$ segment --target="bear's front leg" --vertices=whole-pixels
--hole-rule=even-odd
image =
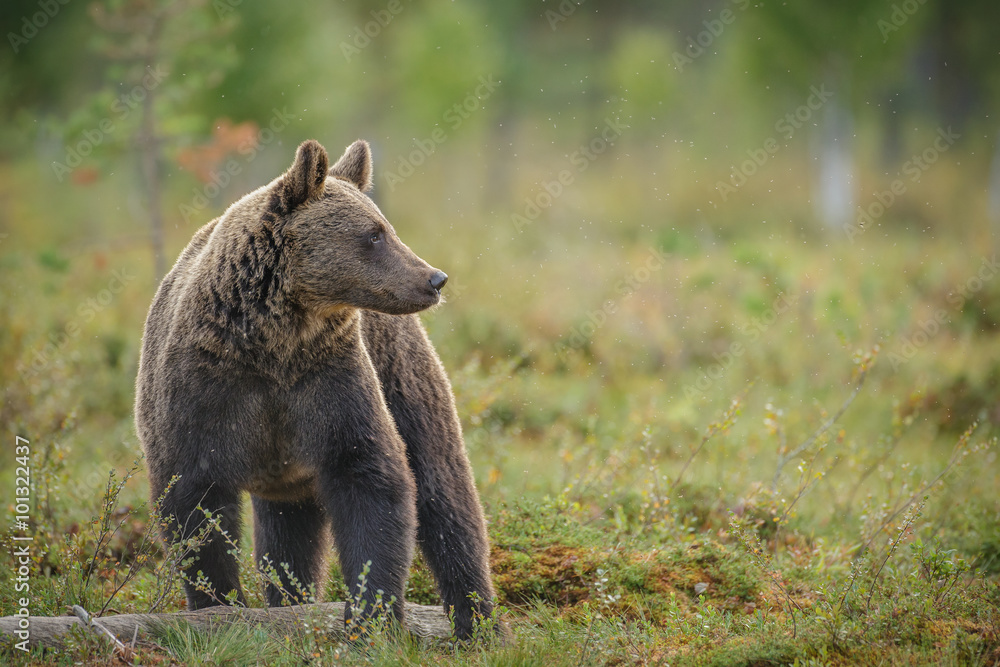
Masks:
[[[328,519],[320,506],[311,498],[293,502],[279,502],[253,497],[255,552],[259,567],[263,573],[271,566],[277,571],[277,581],[269,579],[265,586],[265,596],[268,606],[280,606],[285,603],[304,604],[308,602],[310,587],[315,586],[317,598],[323,581],[323,572],[328,541],[324,537]],[[292,583],[293,576],[297,584]]]
[[[160,512],[168,519],[163,530],[167,542],[176,543],[198,535],[206,526],[205,510],[212,512],[218,521],[218,528],[226,533],[226,538],[214,529],[206,535],[194,554],[193,562],[185,569],[184,587],[190,611],[228,603],[229,596],[235,593],[235,602],[245,607],[246,601],[239,582],[237,561],[232,548],[233,544],[239,545],[241,532],[240,503],[238,491],[221,485],[182,476],[174,487],[164,497]],[[167,486],[165,481],[154,478],[152,485],[154,502]],[[205,583],[204,587],[197,587],[193,584],[199,579],[199,574]]]
[[[366,344],[381,381],[385,399],[406,448],[406,455],[417,485],[418,543],[437,582],[446,612],[453,615],[456,638],[465,640],[474,636],[477,620],[490,617],[493,611],[493,590],[489,561],[490,550],[485,520],[466,453],[459,421],[448,379],[416,316],[398,317],[365,312]],[[496,625],[497,632],[503,632],[502,626]]]
[[[322,485],[343,574],[352,599],[347,600],[345,620],[367,618],[387,610],[390,604],[395,618],[402,623],[404,616],[403,598],[405,586],[413,556],[416,522],[414,482],[402,456],[379,460],[386,452],[364,450],[372,443],[359,443],[350,463],[343,462],[324,472]],[[369,568],[362,591],[359,578],[368,562]],[[363,608],[355,610],[353,600],[359,598]],[[380,592],[383,609],[374,608]]]
[[[377,390],[374,373],[370,365],[334,391],[337,399],[326,414],[332,421],[319,471],[317,488],[320,501],[329,517],[342,571],[352,598],[359,598],[362,608],[355,608],[350,598],[347,602],[346,620],[359,620],[391,609],[396,619],[402,622],[404,615],[403,597],[416,539],[416,493],[414,480],[406,459],[404,445]],[[368,562],[368,571],[361,591],[359,578]],[[379,592],[383,603],[382,610],[375,608]]]

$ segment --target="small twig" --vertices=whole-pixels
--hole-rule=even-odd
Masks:
[[[978,425],[973,423],[961,436],[948,463],[936,477],[916,492],[872,533],[872,535],[858,551],[858,557],[852,570],[852,576],[840,599],[837,612],[842,608],[856,580],[860,570],[858,565],[859,559],[863,557],[871,544],[886,526],[890,524],[897,516],[908,508],[916,499],[940,480],[958,461],[959,455]]]
[[[595,618],[591,616],[590,622],[588,626],[587,634],[585,638],[585,642],[582,648],[580,658],[578,665],[583,665],[586,658],[587,653],[595,620]]]
[[[878,580],[883,569],[892,556],[907,532],[919,516],[922,510],[924,502],[906,517],[898,532],[895,540],[890,543],[885,556],[874,576],[866,603],[866,613],[870,613],[871,601],[878,584]]]
[[[827,431],[835,424],[851,405],[862,390],[870,367],[866,367],[860,373],[852,393],[844,402],[836,413],[822,424],[815,432],[793,451],[786,455],[780,457],[776,469],[772,482],[772,490],[776,490],[783,467],[790,461],[809,448]]]
[[[671,492],[679,484],[684,474],[695,457],[700,452],[715,433],[715,431],[711,425],[708,430],[702,438],[697,447],[693,450],[688,458],[685,462],[677,476],[670,486]]]
[[[686,471],[696,456],[700,452],[713,436],[720,432],[725,432],[732,424],[739,410],[743,396],[737,396],[732,401],[729,408],[724,412],[721,421],[710,423],[699,444],[694,448],[675,479],[671,484],[668,492],[672,492],[679,484]]]
[[[835,457],[832,464],[824,473],[820,473],[807,481],[804,485],[801,485],[796,495],[786,507],[778,522],[779,524],[784,522],[788,517],[796,504],[805,494],[807,490],[813,486],[818,480],[827,475],[833,470],[840,461],[839,457]],[[819,450],[810,462],[809,468],[807,474],[812,470],[812,465],[818,456],[821,450]]]
[[[861,569],[861,565],[860,561],[864,554],[855,559],[852,564],[852,569],[850,578],[839,600],[835,612],[838,617],[845,604],[848,596],[860,574]]]
[[[114,588],[97,615],[102,617],[109,609],[110,605],[119,592],[136,577],[141,569],[151,558],[150,552],[155,545],[155,537],[156,523],[150,519],[144,530],[141,541],[120,582],[118,580],[118,572],[116,571]]]
[[[880,533],[887,526],[898,516],[903,512],[919,497],[930,489],[956,465],[972,434],[977,429],[978,424],[974,423],[967,429],[959,439],[947,464],[931,481],[925,484],[915,492],[882,523],[872,534],[862,547],[861,553],[865,552]]]
[[[797,622],[794,608],[803,613],[801,606],[795,601],[779,580],[756,535],[750,536],[744,528],[735,518],[734,514],[730,510],[730,524],[744,548],[749,552],[757,567],[767,575],[773,585],[788,602],[788,609],[793,625],[793,638],[797,637]]]
[[[890,457],[902,440],[905,434],[904,430],[895,435],[886,450],[865,469],[857,479],[847,497],[845,510],[850,508],[853,503],[854,497],[865,480],[883,463]]]
[[[77,617],[82,621],[84,625],[111,639],[115,646],[117,652],[126,659],[130,658],[132,651],[111,632],[98,621],[90,616],[90,615],[84,608],[79,605],[73,605],[72,610]],[[138,626],[136,626],[136,634],[138,631]],[[135,636],[133,639],[133,646],[135,641]]]
[[[777,555],[781,527],[791,514],[794,507],[810,488],[834,469],[840,461],[840,457],[835,457],[829,468],[823,473],[819,473],[811,479],[807,480],[803,485],[800,479],[798,492],[789,504],[787,504],[782,514],[775,522],[775,532],[773,540],[774,554]],[[813,470],[813,465],[825,447],[821,447],[814,455],[805,474],[807,475]]]
[[[112,516],[117,505],[119,496],[127,483],[132,478],[139,468],[139,464],[137,460],[130,469],[125,472],[121,480],[116,483],[114,470],[110,471],[101,506],[101,523],[96,535],[97,541],[92,559],[90,561],[81,585],[80,594],[81,599],[89,586],[92,576],[96,570],[106,539],[108,546],[129,517],[128,511],[112,530]]]
[[[946,598],[946,597],[957,585],[960,575],[958,574],[954,574],[949,578],[952,580],[944,585],[935,596],[934,601],[936,603]]]
[[[615,478],[622,465],[620,457],[615,456],[613,450],[610,457],[613,461],[613,466],[610,471],[602,470],[601,466],[592,465],[588,465],[588,469],[592,471],[586,479],[582,480],[576,485],[578,498],[584,498],[590,490],[599,480],[602,475],[611,479]],[[577,479],[581,480],[578,474]]]

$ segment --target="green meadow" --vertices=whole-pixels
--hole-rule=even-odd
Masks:
[[[1000,665],[1000,269],[990,225],[997,69],[994,52],[969,85],[981,101],[957,121],[916,93],[901,99],[888,129],[878,91],[908,80],[898,69],[951,20],[972,47],[985,39],[974,2],[949,12],[932,0],[883,36],[893,5],[859,2],[840,12],[811,3],[813,19],[729,2],[702,13],[635,6],[620,15],[608,3],[496,8],[476,1],[445,8],[392,3],[330,10],[308,20],[296,9],[190,3],[202,26],[223,26],[205,64],[187,67],[182,47],[158,95],[163,143],[157,189],[168,266],[200,226],[289,166],[298,142],[314,136],[333,154],[361,135],[375,147],[375,200],[411,249],[450,276],[443,304],[420,315],[449,373],[489,526],[494,577],[504,641],[487,632],[470,646],[406,637],[379,625],[361,642],[343,643],[306,627],[280,634],[239,622],[211,634],[170,626],[126,657],[97,634],[78,633],[62,650],[22,652],[8,642],[0,651],[4,664],[302,665]],[[78,604],[94,615],[181,611],[185,597],[158,532],[131,410],[143,322],[158,281],[135,134],[140,108],[127,67],[82,55],[73,79],[52,64],[90,24],[86,8],[69,5],[11,58],[13,74],[2,80],[6,148],[0,149],[0,425],[0,496],[5,515],[0,556],[0,611],[11,616],[21,607],[15,537],[30,537],[30,614],[61,616]],[[825,224],[816,187],[830,106],[810,94],[825,56],[855,26],[855,15],[868,18],[851,44],[878,63],[832,97],[853,119],[850,209],[840,226]],[[418,557],[406,593],[410,602],[440,604],[433,580]],[[251,607],[264,605],[248,533],[238,551]],[[322,599],[343,600],[351,594],[332,558]],[[31,464],[26,520],[19,525],[17,467]],[[107,137],[72,168],[69,153],[96,130]],[[698,56],[684,40],[714,26],[718,32]],[[34,5],[18,3],[2,12],[16,28]],[[813,45],[773,38],[806,25]]]

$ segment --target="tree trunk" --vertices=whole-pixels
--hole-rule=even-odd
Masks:
[[[160,173],[161,151],[160,137],[157,136],[155,100],[157,91],[155,85],[146,87],[146,93],[143,99],[139,133],[137,137],[143,179],[146,186],[149,210],[151,241],[154,257],[155,282],[159,284],[166,272],[166,259],[164,246],[163,215],[161,208],[161,177]],[[156,12],[149,30],[145,54],[143,60],[143,73],[154,71],[160,54],[160,41],[165,24],[170,18],[169,12]]]
[[[854,159],[851,143],[853,132],[853,119],[848,109],[832,101],[822,116],[822,128],[819,139],[818,176],[815,186],[814,202],[819,218],[826,228],[840,236],[855,220],[855,194]]]
[[[159,171],[160,146],[155,127],[154,104],[155,89],[149,88],[143,101],[141,124],[138,140],[143,176],[146,185],[151,229],[151,240],[154,256],[155,281],[159,282],[166,273],[166,264],[163,234],[163,217],[161,207],[161,185]],[[148,63],[146,71],[151,71]]]
[[[344,602],[333,602],[287,607],[261,608],[245,608],[218,606],[196,611],[150,614],[129,614],[106,616],[95,620],[125,644],[130,644],[137,627],[139,642],[152,640],[157,627],[182,621],[201,631],[209,631],[220,624],[241,621],[264,626],[277,632],[303,631],[321,623],[338,639],[344,638]],[[83,624],[76,616],[30,617],[28,647],[61,648],[72,628]],[[405,626],[414,636],[447,638],[452,636],[451,624],[441,608],[407,603]],[[16,616],[0,617],[0,634],[12,645],[25,640],[23,633],[19,636],[21,618]]]

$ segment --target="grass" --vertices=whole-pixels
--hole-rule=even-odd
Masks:
[[[850,244],[773,217],[744,229],[728,225],[706,235],[683,223],[655,224],[636,214],[591,225],[557,210],[518,233],[504,210],[452,215],[420,191],[448,191],[432,176],[412,178],[383,204],[405,242],[449,274],[448,303],[423,317],[451,376],[490,527],[493,571],[511,642],[470,648],[416,642],[386,631],[365,645],[344,645],[307,632],[279,638],[239,623],[206,636],[183,626],[166,628],[135,657],[141,664],[401,664],[514,665],[645,664],[696,665],[991,665],[1000,661],[1000,476],[995,441],[1000,425],[1000,281],[982,267],[990,244],[969,225],[942,234],[885,222]],[[0,368],[7,388],[0,409],[3,424],[31,442],[31,613],[58,616],[77,603],[97,615],[183,608],[172,555],[148,537],[156,531],[141,467],[130,474],[139,452],[130,417],[140,332],[154,287],[146,247],[117,243],[131,232],[105,195],[124,186],[114,181],[58,199],[34,193],[31,170],[7,164],[0,184],[6,236],[0,242]],[[102,639],[80,635],[64,652],[28,655],[4,649],[4,659],[16,664],[104,664],[115,659]],[[596,163],[562,205],[611,209],[607,191],[587,187],[610,174]],[[409,601],[437,604],[433,580],[418,558],[406,593]],[[4,447],[0,492],[14,499],[14,449]],[[2,613],[12,613],[17,599],[13,577],[0,577]],[[348,590],[333,563],[324,598],[345,599]],[[240,551],[245,585],[254,579],[248,535]],[[169,232],[175,254],[194,229],[180,224]],[[5,534],[0,564],[11,572],[13,540]],[[410,197],[425,204],[418,216],[401,206]],[[262,606],[260,585],[248,587],[251,605]]]

